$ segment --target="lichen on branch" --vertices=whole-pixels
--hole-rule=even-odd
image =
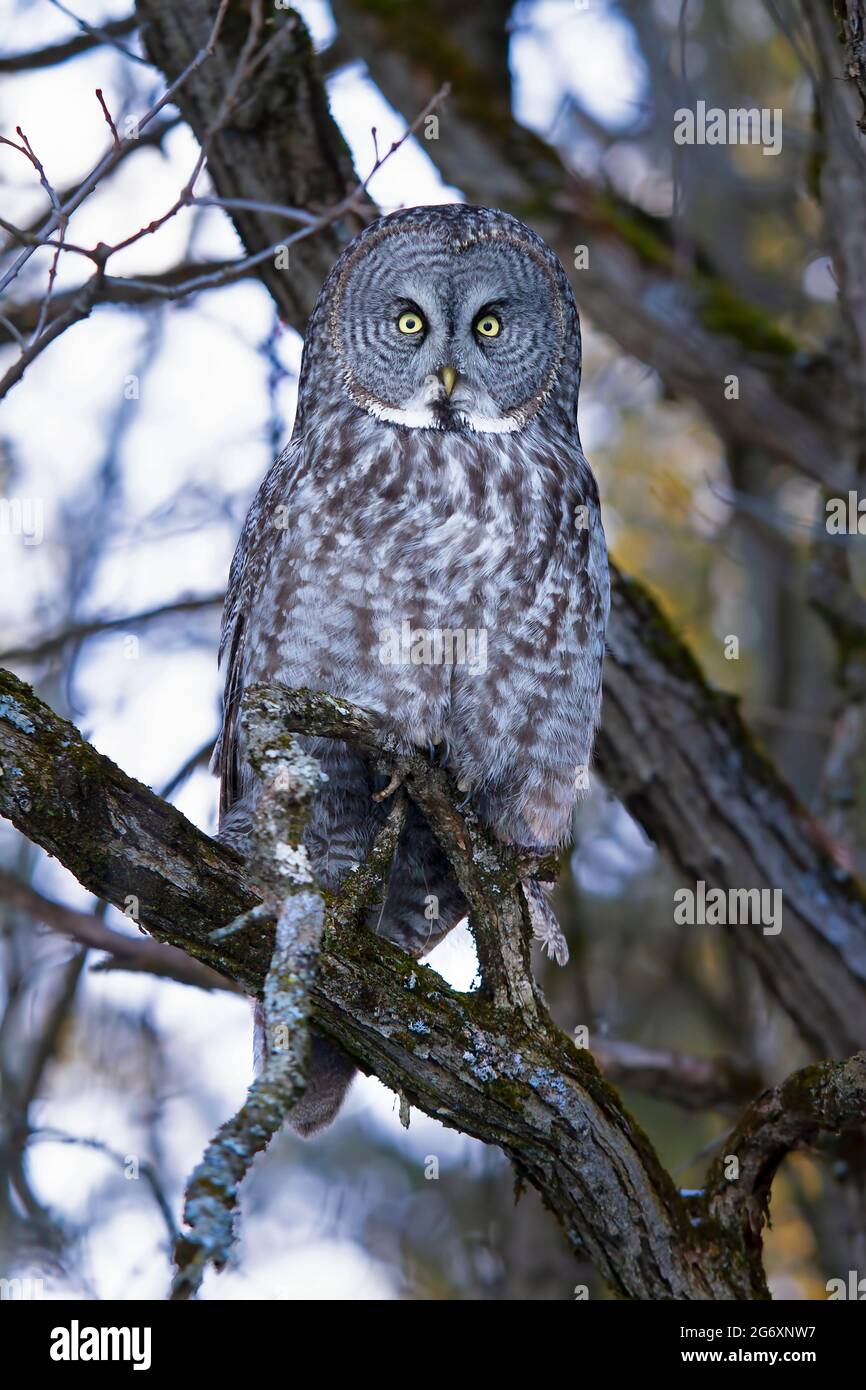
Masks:
[[[176,1272],[171,1298],[182,1300],[196,1294],[208,1262],[224,1268],[234,1239],[234,1217],[240,1185],[257,1153],[266,1147],[306,1088],[310,1053],[311,989],[318,963],[325,914],[322,896],[315,883],[302,837],[312,802],[324,776],[316,760],[304,752],[294,738],[286,738],[278,703],[265,692],[255,690],[244,693],[240,717],[248,760],[259,779],[257,796],[251,812],[252,832],[248,871],[262,894],[262,901],[213,934],[223,941],[267,920],[275,921],[275,943],[264,986],[264,1030],[266,1053],[263,1069],[253,1082],[240,1112],[218,1130],[187,1188],[184,1216],[187,1228],[175,1245]]]

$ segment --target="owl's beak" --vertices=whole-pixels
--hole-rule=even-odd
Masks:
[[[446,395],[450,397],[457,379],[457,370],[452,366],[448,365],[442,367],[439,374],[445,389]]]

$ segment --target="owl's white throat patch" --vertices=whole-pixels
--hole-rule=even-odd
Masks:
[[[446,394],[443,384],[437,376],[430,374],[410,400],[401,406],[388,405],[366,394],[358,403],[377,419],[415,429],[459,430],[464,428],[475,432],[500,434],[518,431],[525,422],[521,412],[502,416],[487,392],[480,391],[460,381],[450,397]]]

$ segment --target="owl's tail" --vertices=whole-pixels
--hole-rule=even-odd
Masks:
[[[307,1089],[287,1115],[287,1123],[302,1137],[307,1138],[332,1123],[358,1070],[351,1060],[334,1045],[314,1032],[311,1037],[311,1049]],[[265,1023],[263,1005],[256,1002],[254,1017],[254,1041],[256,1070],[260,1071],[266,1055]]]

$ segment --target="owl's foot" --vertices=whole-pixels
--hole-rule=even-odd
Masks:
[[[550,958],[562,967],[567,963],[569,958],[568,945],[553,911],[548,901],[545,889],[537,881],[523,879],[523,885],[526,896],[532,928],[533,939],[540,942]]]

